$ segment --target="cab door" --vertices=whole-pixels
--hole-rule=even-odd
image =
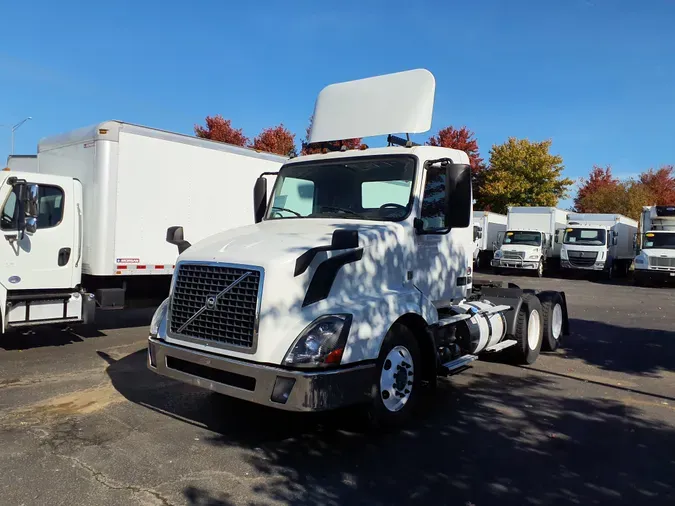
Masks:
[[[79,282],[81,247],[81,183],[71,178],[34,174],[15,175],[3,186],[0,195],[2,202],[0,217],[0,231],[4,237],[0,241],[0,282],[7,290],[43,290],[72,288]],[[21,198],[33,184],[32,190],[37,192],[37,209],[27,212],[27,203]],[[21,213],[32,212],[36,215],[27,228],[22,226]]]

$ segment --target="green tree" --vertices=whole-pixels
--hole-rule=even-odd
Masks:
[[[556,206],[560,200],[567,197],[569,187],[574,183],[571,179],[563,177],[562,173],[564,169],[562,157],[549,152],[551,141],[532,142],[526,139],[509,138],[504,144],[491,146],[489,166],[481,172],[480,191],[476,192],[477,198],[476,208],[505,214],[509,206]]]

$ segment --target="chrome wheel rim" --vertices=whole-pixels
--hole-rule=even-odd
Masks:
[[[532,350],[536,349],[539,342],[540,331],[541,329],[541,325],[539,313],[537,310],[531,310],[528,321],[527,334],[528,347]]]
[[[552,334],[555,340],[558,340],[561,334],[563,321],[562,310],[561,305],[556,303],[553,308],[552,313]]]
[[[410,351],[405,346],[397,345],[387,354],[381,370],[380,383],[380,394],[383,404],[388,411],[393,412],[400,411],[409,401],[413,386],[414,365]]]

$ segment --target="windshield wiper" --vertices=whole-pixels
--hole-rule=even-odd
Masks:
[[[299,213],[291,209],[285,208],[284,207],[272,206],[271,209],[274,210],[284,211],[289,212],[293,214],[298,217],[302,217],[303,216]]]
[[[333,206],[323,206],[323,205],[319,207],[322,209],[331,210],[345,213],[350,214],[356,216],[360,218],[366,218],[361,214],[346,208],[344,208]],[[315,214],[321,214],[321,212],[317,213],[312,213]]]

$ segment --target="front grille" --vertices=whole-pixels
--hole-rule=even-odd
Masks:
[[[568,251],[568,257],[569,261],[573,266],[582,267],[590,267],[594,265],[597,258],[598,252],[594,251]]]
[[[675,258],[665,257],[653,257],[649,256],[649,267],[656,267],[675,268]]]
[[[508,259],[517,259],[521,260],[525,258],[525,252],[523,251],[503,251],[503,258]]]
[[[214,342],[229,346],[252,348],[255,340],[259,293],[261,285],[261,272],[257,270],[220,265],[200,264],[179,264],[170,307],[170,330],[172,334]],[[244,274],[248,275],[226,293],[221,293]],[[204,311],[180,330],[199,310]],[[216,297],[217,301],[205,310],[209,298],[212,303]]]

